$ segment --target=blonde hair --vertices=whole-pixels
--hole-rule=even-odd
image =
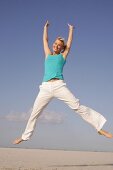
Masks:
[[[61,41],[63,44],[64,46],[65,44],[65,39],[62,37],[57,37],[57,39]]]
[[[60,40],[63,44],[64,47],[63,50],[64,51],[66,47],[65,39],[62,37],[57,37],[57,40]]]

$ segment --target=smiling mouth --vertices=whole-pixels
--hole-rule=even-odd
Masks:
[[[55,51],[59,49],[55,48],[54,48]]]

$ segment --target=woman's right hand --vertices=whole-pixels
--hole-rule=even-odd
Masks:
[[[46,27],[50,26],[49,25],[49,21],[47,19],[45,26]]]

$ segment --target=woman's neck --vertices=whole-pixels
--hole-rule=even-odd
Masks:
[[[57,53],[53,52],[52,55],[59,55],[61,53]]]

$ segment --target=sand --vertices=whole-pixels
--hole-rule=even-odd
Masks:
[[[31,149],[11,148],[0,148],[0,170],[113,170],[113,152],[91,152],[73,151],[53,150],[49,150]]]

